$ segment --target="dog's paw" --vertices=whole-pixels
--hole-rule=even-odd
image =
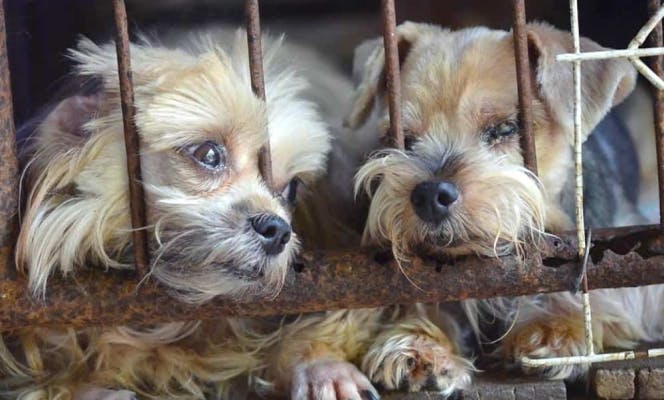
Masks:
[[[126,390],[114,390],[91,386],[85,386],[76,391],[73,397],[74,400],[136,400],[137,396],[134,392]]]
[[[579,320],[556,318],[536,320],[516,328],[505,340],[501,347],[502,352],[507,358],[515,361],[517,365],[520,365],[525,374],[538,374],[548,379],[575,379],[583,375],[587,370],[587,365],[580,364],[574,365],[564,365],[536,368],[527,367],[520,362],[523,357],[536,358],[546,358],[585,355],[585,339],[583,323]]]
[[[438,331],[436,335],[430,335],[406,330],[399,332],[397,328],[383,334],[374,342],[365,356],[362,364],[363,370],[374,384],[387,390],[405,390],[413,392],[424,390],[435,391],[447,396],[462,388],[466,387],[471,381],[471,373],[474,369],[471,362],[459,355],[457,349],[445,335]]]
[[[295,370],[291,391],[291,399],[296,400],[379,400],[379,395],[366,377],[351,363],[342,361],[326,360],[316,360],[298,365]]]

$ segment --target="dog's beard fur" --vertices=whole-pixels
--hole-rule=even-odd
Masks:
[[[268,212],[290,222],[286,206],[265,187],[259,176],[257,154],[270,133],[275,183],[281,191],[295,177],[306,182],[322,170],[329,147],[327,131],[311,103],[299,97],[308,84],[295,75],[283,55],[278,54],[279,41],[271,40],[265,51],[267,108],[251,94],[245,35],[239,31],[226,51],[211,36],[199,35],[188,41],[185,50],[165,49],[147,41],[131,48],[136,98],[136,122],[142,143],[141,156],[153,260],[150,274],[173,290],[181,300],[200,303],[218,295],[237,297],[252,294],[275,295],[283,283],[289,262],[297,249],[297,239],[293,237],[278,256],[269,256],[260,248],[258,236],[252,230],[248,219]],[[102,78],[104,93],[65,99],[39,126],[26,152],[29,161],[24,183],[30,188],[17,247],[17,265],[29,271],[29,285],[35,295],[44,297],[48,278],[56,268],[67,274],[87,263],[114,268],[131,268],[131,235],[127,179],[114,45],[99,46],[83,39],[70,54],[76,63],[79,76]],[[227,164],[222,171],[208,174],[181,153],[181,148],[210,140],[223,144]],[[301,146],[290,146],[296,140]]]
[[[379,152],[359,170],[356,176],[356,193],[363,187],[372,198],[364,236],[365,244],[375,238],[384,244],[391,243],[397,259],[404,260],[418,251],[435,253],[442,249],[449,254],[476,253],[486,255],[502,255],[512,250],[521,248],[525,237],[533,241],[541,234],[544,223],[544,194],[536,177],[520,165],[510,163],[506,156],[493,154],[489,151],[464,143],[463,136],[456,139],[450,135],[430,133],[423,137],[411,151],[385,150]],[[450,215],[438,225],[423,223],[414,212],[410,203],[410,194],[416,184],[439,177],[453,180],[461,190],[459,204],[452,209]],[[377,182],[377,189],[371,191]]]

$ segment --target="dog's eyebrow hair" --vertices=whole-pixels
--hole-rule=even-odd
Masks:
[[[460,154],[453,152],[448,152],[444,158],[438,162],[437,167],[438,167],[435,173],[448,172],[444,170],[454,169],[459,167],[459,163],[463,158]]]

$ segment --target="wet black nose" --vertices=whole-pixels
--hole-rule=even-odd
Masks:
[[[452,183],[444,181],[426,181],[418,184],[413,190],[411,194],[411,203],[417,216],[424,221],[437,224],[441,222],[449,213],[448,207],[458,199],[459,193],[457,187]]]
[[[265,252],[269,255],[276,255],[282,252],[285,246],[289,241],[291,237],[291,226],[279,216],[272,214],[262,214],[249,219],[253,228],[258,234]]]

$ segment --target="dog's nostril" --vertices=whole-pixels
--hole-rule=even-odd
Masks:
[[[427,222],[439,224],[449,213],[448,207],[454,203],[458,199],[459,195],[458,189],[453,183],[444,181],[429,181],[418,183],[411,193],[411,202],[414,210],[418,217]]]
[[[291,235],[290,229],[288,232],[281,237],[281,239],[280,243],[283,245],[287,244],[290,241]]]
[[[455,202],[458,198],[458,191],[455,185],[451,183],[447,182],[440,182],[438,185],[438,191],[437,202],[444,206],[448,206]]]
[[[272,214],[263,214],[251,218],[250,221],[253,228],[258,235],[265,252],[269,255],[276,255],[280,253],[284,250],[285,246],[291,239],[291,226],[279,216]]]
[[[269,226],[265,231],[264,233],[261,233],[261,235],[267,238],[269,238],[273,237],[277,234],[277,230],[276,227],[272,226]]]

